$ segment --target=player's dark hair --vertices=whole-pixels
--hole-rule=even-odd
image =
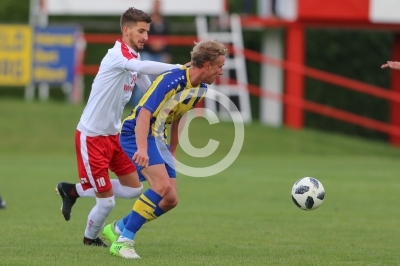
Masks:
[[[152,20],[151,16],[141,10],[131,7],[125,11],[122,15],[120,19],[120,23],[121,31],[126,24],[131,24],[139,22],[143,22],[150,23],[152,22]]]
[[[227,52],[227,48],[221,43],[216,40],[212,41],[202,41],[198,43],[196,43],[192,51],[191,52],[191,65],[196,67],[199,68],[203,67],[204,63],[208,61],[212,64],[214,64],[218,58],[222,55],[225,56]]]

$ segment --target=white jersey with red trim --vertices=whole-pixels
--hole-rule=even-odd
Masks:
[[[142,91],[147,90],[151,83],[147,75],[158,75],[166,71],[179,67],[181,65],[175,65],[149,61],[140,61],[140,55],[135,51],[120,40],[117,40],[113,48],[109,49],[108,52],[101,62],[99,70],[93,82],[92,87],[88,101],[78,124],[77,129],[88,136],[100,136],[115,135],[119,132],[121,125],[121,119],[125,105],[130,99],[135,82]]]

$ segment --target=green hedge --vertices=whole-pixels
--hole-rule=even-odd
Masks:
[[[381,31],[320,30],[319,30],[308,30],[306,34],[306,65],[312,67],[357,80],[385,88],[389,88],[389,77],[390,71],[380,69],[381,64],[391,58],[392,33]],[[384,122],[388,122],[389,118],[389,103],[385,100],[334,85],[308,78],[306,80],[306,99],[364,116]],[[351,124],[322,116],[312,113],[306,112],[305,119],[305,126],[322,130],[331,131],[377,139],[387,139],[387,135],[381,133]]]

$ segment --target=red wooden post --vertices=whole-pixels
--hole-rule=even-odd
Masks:
[[[298,24],[295,25],[287,28],[286,39],[286,59],[291,63],[295,63],[303,65],[304,63],[305,46],[304,41],[304,28]],[[295,99],[303,99],[304,95],[304,78],[302,74],[289,71],[286,71],[285,76],[285,94],[289,97]],[[284,111],[284,116],[285,126],[296,129],[302,129],[304,125],[304,114],[302,108],[298,106],[294,106],[289,104],[285,104]]]
[[[394,126],[400,126],[400,103],[396,102],[391,102],[390,109],[390,123]],[[392,91],[400,93],[400,71],[396,70],[393,70],[391,74],[391,87]],[[394,38],[393,53],[392,60],[396,61],[400,61],[400,33],[396,33]],[[400,146],[400,138],[399,136],[391,135],[390,138],[390,142],[391,144],[396,146]]]

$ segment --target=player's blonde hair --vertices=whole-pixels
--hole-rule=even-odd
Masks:
[[[224,44],[221,43],[216,40],[212,40],[214,41],[203,41],[196,43],[191,52],[191,65],[195,67],[199,68],[203,67],[204,63],[208,61],[210,61],[213,65],[217,59],[222,55],[225,56],[227,52],[227,49]]]
[[[149,15],[143,11],[132,7],[130,7],[123,13],[120,19],[120,23],[121,31],[122,32],[124,26],[129,23],[134,23],[141,22],[152,23],[152,19],[150,15]]]

